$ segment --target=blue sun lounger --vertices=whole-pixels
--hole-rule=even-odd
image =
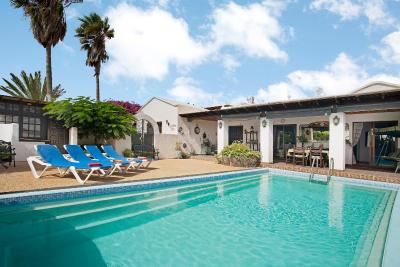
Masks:
[[[102,169],[103,166],[100,164],[94,164],[67,160],[56,146],[51,145],[47,144],[42,144],[34,146],[39,156],[32,156],[27,158],[27,161],[30,168],[34,177],[38,179],[42,177],[48,168],[52,167],[57,168],[62,176],[70,172],[74,175],[75,179],[81,184],[85,183],[95,171],[97,171],[104,175],[105,173]],[[46,167],[44,169],[39,176],[35,168],[34,163],[44,166]],[[89,171],[85,179],[82,179],[77,172],[78,170]]]
[[[93,158],[100,160],[107,160],[116,161],[116,164],[121,166],[117,169],[121,170],[121,167],[126,167],[125,171],[127,171],[132,167],[138,168],[135,165],[136,162],[133,162],[126,160],[117,159],[106,157],[96,145],[86,145],[85,147],[87,151],[91,154]]]
[[[114,172],[118,167],[112,160],[106,159],[93,159],[88,156],[79,145],[64,145],[65,150],[66,150],[73,160],[80,161],[78,162],[90,164],[96,163],[100,163],[104,169],[109,169],[109,170],[106,175],[112,175]]]
[[[106,153],[107,153],[109,157],[115,159],[125,161],[135,162],[139,164],[139,165],[134,167],[139,168],[140,166],[143,162],[147,162],[147,164],[143,167],[147,168],[150,165],[151,161],[152,160],[144,159],[132,158],[128,158],[124,157],[114,150],[114,148],[110,145],[103,145],[102,147],[105,152]]]

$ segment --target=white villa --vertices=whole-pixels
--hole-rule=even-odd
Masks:
[[[146,141],[159,149],[161,158],[170,158],[176,156],[175,149],[177,142],[183,145],[184,149],[195,154],[207,154],[221,151],[223,147],[238,139],[254,150],[259,150],[262,154],[262,162],[271,163],[284,160],[288,149],[294,146],[305,146],[322,147],[326,153],[334,169],[344,170],[347,165],[374,165],[383,164],[379,157],[394,152],[400,148],[399,138],[388,135],[378,130],[400,125],[400,85],[379,82],[375,82],[362,87],[347,95],[313,98],[261,104],[231,105],[202,108],[156,97],[151,98],[137,113],[139,131],[143,136],[142,140],[132,138],[132,143]]]
[[[190,153],[200,155],[213,155],[234,141],[241,141],[253,150],[260,151],[262,155],[262,162],[273,163],[285,160],[288,150],[294,147],[312,147],[324,149],[325,165],[332,164],[334,169],[343,170],[349,165],[367,166],[393,166],[393,162],[381,158],[399,151],[400,145],[399,136],[400,110],[400,85],[378,82],[374,82],[358,89],[350,94],[344,95],[258,104],[227,105],[202,108],[190,104],[154,97],[144,104],[137,114],[138,135],[123,139],[110,141],[120,153],[139,144],[148,144],[158,149],[160,158],[176,158],[178,148]],[[60,147],[67,143],[89,144],[90,140],[78,140],[77,130],[74,128],[67,130],[43,115],[41,108],[44,104],[41,102],[0,95],[0,140],[11,142],[16,150],[16,161],[23,160],[35,153],[34,145],[45,143],[55,144]],[[395,127],[395,134],[387,133]]]

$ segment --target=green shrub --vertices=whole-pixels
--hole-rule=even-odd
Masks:
[[[123,152],[123,156],[126,157],[130,158],[133,157],[133,153],[134,154],[132,150],[130,149],[125,149]]]
[[[216,157],[217,162],[221,164],[237,166],[248,167],[254,167],[259,166],[261,159],[261,153],[257,151],[253,151],[244,144],[239,142],[233,142],[232,144],[225,147]]]
[[[83,96],[73,99],[69,98],[49,103],[44,107],[45,113],[49,117],[62,122],[65,128],[77,127],[79,136],[82,137],[94,136],[96,143],[101,143],[108,139],[121,139],[126,137],[124,136],[135,134],[136,128],[132,125],[136,118],[126,111],[123,107],[112,104],[112,103],[96,101],[87,97],[81,97]]]

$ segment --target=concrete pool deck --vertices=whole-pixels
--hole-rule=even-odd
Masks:
[[[163,178],[185,176],[241,170],[245,168],[221,165],[214,162],[194,159],[166,159],[164,160],[157,160],[152,162],[149,168],[145,169],[143,168],[125,174],[117,173],[109,177],[100,177],[96,175],[92,176],[83,186],[99,185],[122,182],[127,182],[158,179]],[[0,166],[0,193],[7,193],[37,190],[80,186],[72,175],[68,175],[64,177],[60,177],[56,169],[52,169],[48,171],[46,176],[40,179],[34,179],[26,162],[17,162],[17,167],[12,167],[5,169]]]

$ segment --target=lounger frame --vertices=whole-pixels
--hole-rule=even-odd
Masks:
[[[31,156],[27,158],[27,160],[28,164],[34,177],[37,179],[41,179],[49,168],[57,168],[61,177],[62,177],[69,173],[72,173],[75,178],[78,182],[78,183],[83,184],[92,176],[94,172],[100,173],[103,177],[106,173],[100,168],[102,167],[91,167],[87,169],[81,169],[84,170],[90,170],[86,177],[83,180],[78,173],[79,168],[78,170],[75,166],[71,166],[67,168],[54,167],[49,163],[45,161],[39,156]],[[45,167],[41,172],[39,175],[38,172],[35,167],[34,163]],[[35,144],[35,148],[37,151],[37,147]]]

